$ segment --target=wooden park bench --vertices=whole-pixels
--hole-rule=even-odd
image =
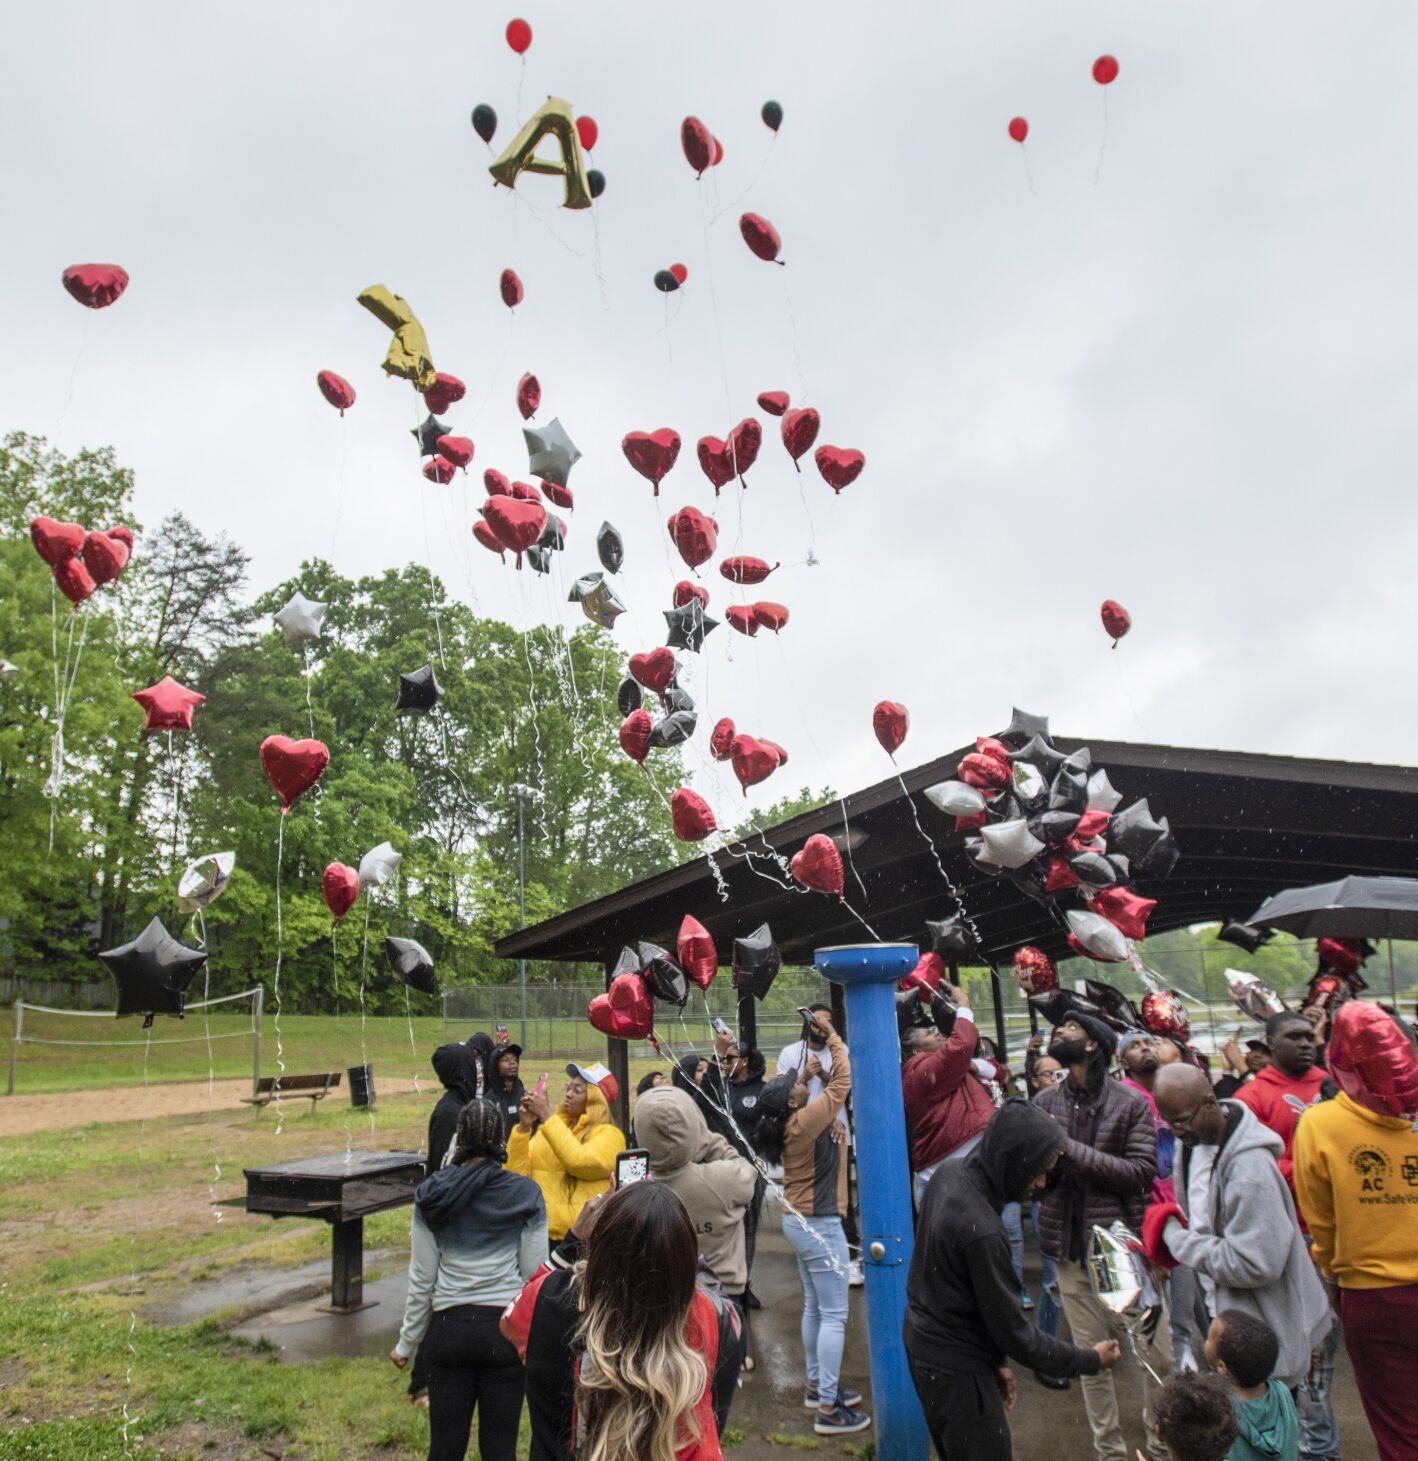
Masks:
[[[252,1095],[240,1098],[242,1103],[262,1107],[276,1100],[276,1090],[278,1083],[281,1100],[291,1097],[310,1099],[314,1111],[314,1104],[340,1085],[342,1072],[336,1071],[321,1074],[276,1076],[261,1077],[257,1081]]]

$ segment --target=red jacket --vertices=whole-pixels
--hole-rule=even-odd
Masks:
[[[951,1036],[940,1050],[912,1056],[901,1070],[911,1169],[915,1172],[937,1163],[986,1126],[996,1110],[989,1094],[973,1073],[972,1064],[978,1036],[972,1018],[957,1018]]]
[[[1326,1072],[1317,1065],[1299,1079],[1285,1075],[1272,1065],[1263,1069],[1235,1093],[1234,1099],[1249,1108],[1259,1120],[1282,1138],[1285,1148],[1278,1162],[1281,1171],[1294,1196],[1293,1167],[1293,1144],[1296,1125],[1304,1110],[1322,1100],[1320,1090],[1326,1079]]]

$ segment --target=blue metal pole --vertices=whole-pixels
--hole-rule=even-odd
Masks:
[[[844,988],[851,1057],[854,1110],[868,1127],[857,1149],[874,1425],[877,1461],[926,1461],[929,1449],[928,1432],[907,1363],[902,1336],[906,1305],[906,1283],[913,1243],[911,1184],[902,1096],[894,985],[911,971],[919,955],[915,945],[881,944],[816,950],[814,966],[821,975]]]

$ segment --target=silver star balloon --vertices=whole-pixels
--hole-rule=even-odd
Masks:
[[[327,603],[310,600],[297,591],[283,608],[275,614],[274,621],[281,630],[286,644],[293,647],[299,647],[316,639],[320,634],[322,620],[327,608]]]
[[[580,598],[581,607],[587,618],[602,627],[613,630],[617,616],[626,611],[626,607],[608,583],[600,582]]]
[[[178,885],[177,902],[180,911],[189,914],[206,907],[225,890],[235,865],[236,855],[231,850],[207,855],[192,861],[184,871]]]
[[[524,427],[523,432],[529,456],[528,468],[530,473],[546,481],[562,487],[567,486],[570,469],[581,458],[581,453],[560,423],[559,418],[554,418],[547,426],[540,428]]]
[[[392,878],[402,859],[402,855],[393,848],[392,844],[386,841],[373,848],[362,857],[358,869],[359,884],[362,891],[382,886]]]
[[[19,667],[7,660],[0,659],[0,680],[8,680],[13,678],[19,674]]]

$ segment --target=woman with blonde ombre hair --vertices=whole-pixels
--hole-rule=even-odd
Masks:
[[[736,1381],[741,1333],[737,1312],[728,1300],[699,1286],[698,1246],[693,1225],[681,1201],[667,1186],[641,1181],[586,1206],[570,1236],[505,1315],[501,1330],[516,1346],[525,1363],[534,1461],[723,1461],[714,1415],[714,1391],[730,1389]]]
[[[623,1133],[612,1123],[610,1105],[618,1095],[618,1085],[606,1066],[570,1064],[565,1067],[569,1079],[561,1105],[554,1111],[545,1095],[533,1091],[522,1098],[520,1118],[508,1137],[507,1170],[532,1178],[541,1189],[546,1203],[549,1239],[555,1243],[570,1230],[587,1201],[610,1190],[616,1158],[626,1145]]]

